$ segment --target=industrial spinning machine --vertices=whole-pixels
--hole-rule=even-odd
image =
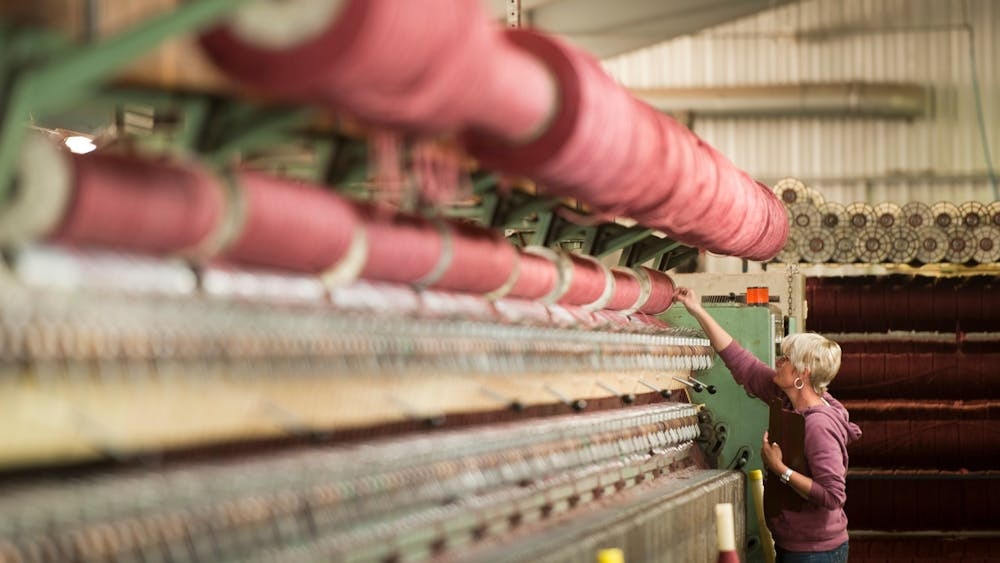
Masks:
[[[700,249],[757,260],[769,260],[784,246],[789,224],[779,199],[678,123],[642,104],[611,80],[589,56],[541,32],[496,27],[477,0],[146,1],[31,2],[0,2],[0,246],[0,561],[493,561],[585,561],[607,546],[622,549],[628,561],[715,561],[715,504],[745,505],[745,477],[758,438],[728,438],[718,409],[741,408],[721,376],[691,377],[714,363],[704,335],[664,321],[675,287],[666,272]],[[748,560],[763,557],[755,526],[737,509],[736,535]],[[112,126],[90,136],[74,134],[104,110]]]

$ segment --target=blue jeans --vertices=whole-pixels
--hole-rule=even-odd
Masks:
[[[776,552],[776,563],[847,563],[848,559],[849,546],[848,542],[844,542],[843,544],[832,550],[819,552],[794,552],[784,550],[778,546],[775,546]]]

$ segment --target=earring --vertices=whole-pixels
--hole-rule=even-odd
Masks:
[[[793,380],[793,385],[795,389],[800,390],[804,388],[804,382],[801,377],[796,377],[794,381]]]

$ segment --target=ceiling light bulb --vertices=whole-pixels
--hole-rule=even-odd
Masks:
[[[96,146],[90,138],[83,136],[70,136],[65,139],[64,143],[71,152],[78,154],[86,154],[96,149]]]

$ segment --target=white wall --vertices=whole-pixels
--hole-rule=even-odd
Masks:
[[[925,85],[933,90],[933,116],[914,120],[854,117],[804,118],[696,118],[693,129],[742,168],[767,183],[789,175],[803,178],[830,200],[845,203],[857,201],[879,202],[997,200],[989,181],[972,86],[970,41],[973,37],[982,103],[994,169],[1000,165],[1000,0],[805,0],[604,62],[608,71],[629,87],[663,87],[785,84],[799,82],[904,82]]]

